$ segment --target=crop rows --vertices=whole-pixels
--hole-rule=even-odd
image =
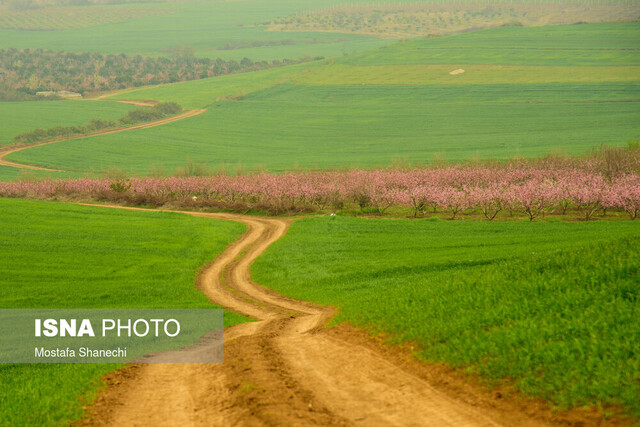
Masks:
[[[21,11],[3,12],[0,16],[0,28],[23,30],[62,30],[84,28],[104,24],[126,21],[131,19],[171,12],[169,10],[158,8],[98,8],[78,7],[74,8],[63,8]]]
[[[492,220],[501,212],[525,214],[530,221],[549,212],[564,214],[570,209],[578,210],[589,221],[597,211],[624,211],[634,220],[640,212],[640,176],[636,173],[618,173],[612,176],[596,171],[565,167],[511,165],[506,167],[468,166],[457,165],[443,168],[403,170],[357,170],[345,172],[323,172],[289,173],[277,175],[264,173],[238,176],[222,175],[200,177],[136,178],[118,181],[106,179],[48,180],[33,182],[0,183],[0,196],[46,198],[83,196],[101,200],[117,200],[139,204],[162,205],[170,201],[205,207],[221,207],[241,210],[252,209],[265,209],[273,213],[297,211],[336,211],[355,204],[363,211],[381,214],[391,207],[410,209],[414,216],[422,215],[428,212],[447,211],[454,220],[462,212],[481,212],[486,219]]]
[[[629,20],[635,18],[639,10],[638,5],[633,3],[570,2],[569,1],[537,3],[498,3],[491,5],[478,2],[425,2],[409,4],[396,3],[384,4],[341,6],[313,10],[264,23],[276,30],[293,31],[315,31],[363,34],[388,38],[396,38],[446,34],[468,30],[508,25],[527,26],[592,22],[608,22]]]

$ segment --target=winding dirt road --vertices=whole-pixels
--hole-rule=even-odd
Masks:
[[[0,147],[0,166],[8,166],[22,169],[37,170],[56,172],[66,172],[62,170],[54,169],[13,162],[5,159],[7,155],[37,146],[46,145],[58,142],[75,139],[85,138],[104,135],[139,129],[144,129],[163,125],[198,115],[204,113],[206,109],[189,110],[177,115],[162,119],[131,126],[104,130],[92,133],[70,137],[59,138],[18,147],[12,146],[4,148]]]
[[[142,364],[129,366],[106,377],[108,386],[90,410],[91,416],[82,423],[89,425],[204,425],[392,425],[447,426],[545,425],[538,419],[529,418],[520,410],[510,411],[496,406],[494,401],[451,378],[421,369],[426,365],[415,361],[391,356],[380,346],[374,344],[363,334],[350,327],[322,328],[334,313],[333,309],[283,297],[252,282],[249,273],[250,264],[271,244],[285,234],[289,224],[287,220],[229,214],[214,214],[183,212],[191,215],[243,222],[249,230],[200,273],[197,286],[215,303],[258,320],[228,328],[224,332],[224,364]]]

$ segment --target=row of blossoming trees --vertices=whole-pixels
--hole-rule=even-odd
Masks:
[[[460,165],[427,169],[397,170],[367,170],[271,174],[263,173],[237,176],[223,175],[200,177],[135,178],[123,182],[106,179],[48,180],[36,182],[0,182],[0,196],[15,197],[105,200],[136,204],[226,208],[236,210],[265,209],[274,214],[296,211],[334,211],[346,208],[358,208],[365,212],[383,213],[391,208],[418,216],[433,212],[447,212],[453,219],[465,212],[477,212],[492,221],[500,213],[511,215],[525,215],[531,220],[546,213],[564,214],[579,211],[587,221],[597,213],[626,212],[634,220],[640,212],[640,175],[636,172],[622,172],[608,177],[600,171],[573,165],[547,165],[539,163],[481,166]]]

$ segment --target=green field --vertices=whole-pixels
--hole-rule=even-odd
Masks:
[[[606,67],[579,67],[500,65],[373,65],[357,66],[334,63],[324,67],[308,67],[305,72],[292,76],[290,80],[296,83],[320,85],[462,85],[511,84],[587,83],[638,82],[640,67],[634,66]],[[451,71],[464,69],[462,74],[450,74]]]
[[[465,73],[452,76],[448,73],[461,65],[369,65],[357,66],[338,63],[331,61],[318,61],[285,67],[249,73],[231,75],[155,87],[129,90],[110,96],[111,99],[153,99],[168,102],[176,102],[186,108],[205,108],[220,98],[237,98],[284,83],[327,86],[358,85],[470,85],[503,84],[593,83],[636,83],[640,81],[640,67],[632,66],[606,67],[520,66],[490,65],[463,65]]]
[[[100,171],[115,165],[136,174],[147,174],[152,166],[162,165],[170,173],[188,160],[215,168],[224,165],[281,170],[294,167],[315,168],[387,165],[398,158],[416,163],[431,161],[435,156],[455,161],[482,158],[506,159],[515,156],[536,156],[559,150],[575,155],[602,145],[620,145],[640,137],[639,50],[633,43],[640,33],[639,23],[619,23],[531,28],[507,27],[434,39],[412,41],[341,58],[240,75],[235,75],[132,91],[117,96],[123,98],[174,101],[189,108],[210,107],[205,115],[157,128],[39,147],[9,156],[12,160],[72,171]],[[465,69],[464,74],[450,75],[450,70]]]
[[[103,101],[99,102],[87,101],[29,101],[27,102],[0,102],[0,114],[2,118],[2,126],[0,126],[0,146],[11,143],[14,137],[22,133],[31,131],[37,128],[45,129],[56,126],[66,126],[85,125],[92,119],[98,118],[108,120],[115,120],[129,111],[136,108],[135,106],[121,103]]]
[[[116,98],[156,99],[164,101],[174,101],[194,108],[208,105],[221,95],[245,94],[287,81],[297,83],[327,85],[377,84],[414,85],[467,84],[490,84],[505,83],[520,84],[561,82],[568,83],[599,83],[629,81],[640,81],[640,48],[636,45],[640,35],[640,23],[628,23],[576,25],[528,28],[506,27],[436,38],[397,43],[389,46],[331,60],[238,76],[228,76],[129,92]],[[449,72],[461,67],[466,71],[462,74],[449,76]]]
[[[638,293],[640,225],[629,221],[582,223],[553,222],[539,223],[487,223],[416,220],[360,219],[337,217],[304,219],[293,223],[286,236],[272,245],[252,266],[252,277],[259,283],[291,297],[337,307],[340,313],[333,323],[346,322],[376,332],[385,331],[397,342],[416,342],[419,346],[419,357],[430,362],[442,362],[470,373],[476,373],[492,385],[505,380],[527,395],[543,397],[559,408],[583,406],[608,407],[623,405],[631,414],[640,415],[639,394],[640,359],[637,352],[640,329],[636,320],[640,311],[640,297]]]
[[[55,7],[8,13],[8,1],[0,5],[0,49],[36,49],[166,57],[193,49],[196,57],[263,60],[306,58],[300,64],[180,83],[127,89],[100,101],[1,102],[0,149],[20,133],[57,126],[85,125],[94,118],[113,120],[136,108],[113,100],[153,100],[178,103],[185,109],[208,109],[205,113],[161,126],[36,146],[8,155],[8,160],[65,171],[29,171],[0,165],[0,180],[35,180],[45,177],[119,176],[171,174],[188,164],[203,164],[213,171],[367,168],[434,162],[541,156],[551,152],[579,155],[604,145],[621,146],[640,137],[640,22],[528,27],[509,25],[466,32],[468,22],[497,23],[505,15],[525,17],[527,10],[502,8],[498,17],[481,0],[430,0],[454,11],[420,12],[444,32],[464,31],[443,37],[402,39],[413,34],[432,34],[430,22],[412,25],[411,0],[279,0],[203,1]],[[640,418],[640,326],[640,223],[622,220],[619,213],[585,223],[551,216],[541,221],[459,221],[317,217],[300,219],[252,265],[252,280],[288,296],[338,308],[334,323],[345,322],[400,342],[417,343],[417,357],[429,363],[443,363],[494,385],[503,385],[525,395],[543,399],[555,409],[590,407],[607,415],[619,409]],[[213,306],[194,284],[198,271],[247,229],[244,225],[172,213],[128,211],[61,203],[0,198],[1,308],[196,308]],[[102,375],[121,366],[112,364],[0,365],[0,425],[64,425],[83,416],[83,406],[95,397]],[[602,152],[613,169],[625,152]],[[583,0],[541,1],[549,10]],[[225,313],[225,326],[249,320],[241,315]],[[393,11],[399,4],[401,13],[387,13],[377,28],[378,8]],[[361,28],[358,15],[367,20],[367,28]],[[539,23],[530,13],[525,23]],[[63,67],[54,73],[75,72]]]
[[[167,102],[176,102],[187,109],[195,109],[206,108],[220,98],[238,97],[274,86],[291,80],[293,76],[297,76],[301,73],[307,73],[314,69],[323,65],[323,60],[309,63],[298,64],[285,67],[275,68],[248,73],[226,75],[218,77],[138,89],[128,90],[123,93],[117,93],[109,97],[109,99],[152,99]]]
[[[0,28],[30,31],[57,30],[67,30],[97,26],[110,23],[124,22],[145,16],[173,12],[169,8],[151,7],[147,8],[141,7],[133,7],[128,5],[121,6],[65,7],[50,7],[31,10],[13,10],[9,8],[5,8],[0,15]]]
[[[0,199],[0,218],[3,226],[0,230],[0,263],[4,266],[0,281],[0,308],[204,308],[212,306],[206,297],[194,287],[197,270],[213,259],[245,230],[241,224],[168,213],[125,211],[49,202]],[[2,364],[0,371],[0,425],[61,424],[82,417],[82,404],[95,392],[102,375],[119,367],[112,364],[90,364],[22,365]],[[225,326],[245,321],[243,316],[225,312]]]
[[[637,43],[640,38],[640,22],[579,25],[549,26],[525,28],[519,27],[506,27],[460,34],[439,38],[417,40],[385,47],[378,51],[371,50],[340,59],[339,62],[352,65],[425,64],[480,64],[570,66],[607,66],[640,65],[640,48]]]
[[[293,33],[266,31],[268,26],[256,24],[311,8],[325,6],[327,1],[317,0],[301,2],[296,0],[250,0],[226,2],[222,1],[155,4],[99,6],[100,14],[96,17],[95,6],[85,8],[87,16],[77,15],[79,8],[55,9],[48,14],[50,22],[38,23],[36,17],[27,15],[24,27],[42,25],[57,26],[58,31],[38,31],[7,29],[0,29],[0,48],[40,48],[59,51],[139,54],[145,56],[168,56],[167,49],[176,46],[190,45],[194,47],[198,56],[240,60],[246,56],[254,60],[295,59],[305,55],[318,56],[335,56],[385,45],[390,41],[367,36],[323,33]],[[250,44],[257,41],[270,41],[272,45],[229,50],[217,50],[228,44],[241,43]],[[154,14],[132,12],[131,8],[163,12]],[[92,26],[85,25],[93,19],[97,20]],[[19,27],[20,23],[12,22],[13,27]]]
[[[583,1],[563,0],[527,2],[499,1],[487,2],[467,0],[453,2],[447,1],[432,0],[405,4],[398,2],[372,2],[368,4],[350,3],[312,10],[273,21],[271,29],[289,31],[323,31],[337,33],[351,33],[398,39],[425,36],[432,37],[503,26],[532,26],[568,24],[591,22],[619,22],[633,20],[640,11],[637,3],[621,1]]]
[[[284,84],[248,95],[239,101],[223,101],[212,104],[205,114],[161,127],[64,142],[25,150],[8,156],[10,160],[72,171],[103,170],[115,165],[136,174],[147,174],[152,166],[161,164],[169,173],[186,163],[187,159],[214,167],[240,164],[249,168],[264,167],[274,171],[296,166],[307,168],[325,168],[356,165],[366,167],[387,165],[396,159],[427,163],[438,155],[450,160],[463,160],[475,157],[504,159],[515,156],[539,156],[559,147],[571,154],[584,152],[601,144],[622,144],[631,139],[640,137],[640,104],[626,101],[640,98],[640,85],[633,83],[585,84],[434,86],[315,86]]]
[[[49,178],[80,178],[86,176],[86,173],[59,172],[54,172],[37,170],[21,169],[9,166],[0,165],[0,181],[12,181],[17,180],[30,181]]]

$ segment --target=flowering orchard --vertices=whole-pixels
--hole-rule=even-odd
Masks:
[[[417,217],[432,212],[448,212],[451,218],[456,218],[462,213],[477,212],[492,221],[501,212],[524,215],[531,220],[546,213],[566,214],[568,210],[579,211],[587,221],[598,212],[616,211],[625,212],[634,220],[640,212],[640,176],[636,173],[622,173],[607,179],[599,172],[569,167],[521,164],[502,166],[478,166],[460,165],[441,168],[404,170],[368,170],[240,175],[218,175],[201,177],[132,178],[123,182],[104,179],[48,180],[37,182],[0,182],[0,196],[36,198],[70,198],[113,201],[159,206],[167,204],[195,207],[210,207],[240,210],[263,209],[275,214],[300,211],[335,211],[347,208],[382,214],[390,208],[404,210]]]

